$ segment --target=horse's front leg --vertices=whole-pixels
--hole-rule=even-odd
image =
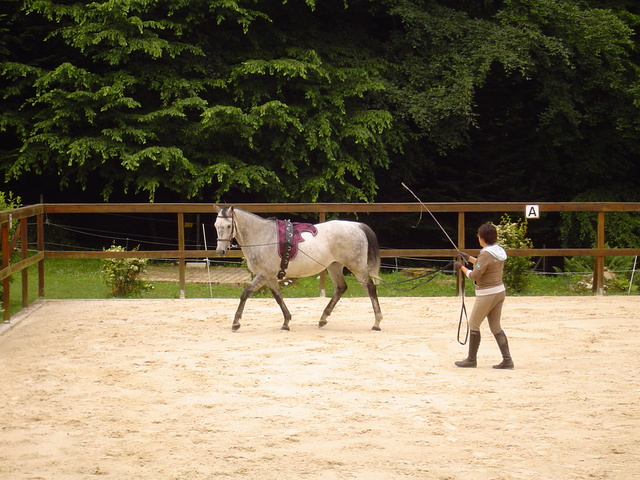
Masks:
[[[232,326],[232,331],[237,331],[241,326],[240,322],[244,309],[247,299],[260,288],[265,284],[265,280],[263,276],[257,275],[250,284],[246,287],[242,293],[240,298],[240,302],[235,314],[234,319]]]
[[[274,298],[280,307],[283,314],[284,320],[281,330],[290,331],[289,323],[291,319],[291,315],[286,305],[277,280],[273,279],[273,281],[267,282],[269,288]]]

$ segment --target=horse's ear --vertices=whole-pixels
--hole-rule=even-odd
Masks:
[[[220,213],[222,209],[216,204],[215,207],[217,213]]]

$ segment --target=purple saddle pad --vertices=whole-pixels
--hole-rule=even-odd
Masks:
[[[303,223],[291,222],[287,220],[276,220],[276,223],[278,235],[278,252],[280,257],[284,258],[289,248],[288,260],[293,260],[297,254],[297,246],[299,242],[304,241],[301,234],[304,232],[310,232],[314,237],[317,233],[317,229],[313,224],[307,223]],[[288,225],[291,231],[287,232]]]

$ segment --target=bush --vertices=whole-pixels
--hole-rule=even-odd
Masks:
[[[516,222],[512,222],[510,216],[506,214],[501,217],[500,224],[496,226],[498,234],[498,244],[506,249],[534,248],[531,239],[526,237],[528,223],[526,219],[522,219]],[[524,292],[530,281],[534,264],[529,256],[525,257],[509,257],[505,262],[503,279],[506,287],[510,290],[519,293]]]
[[[604,289],[609,292],[624,293],[629,292],[630,282],[630,277],[629,273],[633,267],[634,261],[634,257],[617,256],[607,256],[605,259]],[[576,273],[576,278],[572,282],[570,288],[577,292],[587,292],[593,290],[593,273],[595,266],[595,261],[594,257],[564,257],[564,272]],[[637,285],[631,285],[631,292],[637,291]],[[606,248],[610,248],[608,244],[604,244]]]
[[[108,258],[103,261],[101,270],[106,279],[106,283],[110,287],[113,297],[126,297],[139,296],[144,292],[153,289],[153,286],[141,280],[147,265],[147,259],[135,258]],[[115,252],[123,252],[127,250],[124,247],[113,245],[106,251]],[[137,246],[133,251],[139,250]]]

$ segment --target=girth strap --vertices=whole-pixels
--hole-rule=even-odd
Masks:
[[[285,277],[287,268],[290,260],[293,247],[293,238],[294,234],[293,225],[290,220],[284,220],[284,236],[282,245],[281,250],[281,257],[280,270],[277,276],[278,279],[281,280]]]

